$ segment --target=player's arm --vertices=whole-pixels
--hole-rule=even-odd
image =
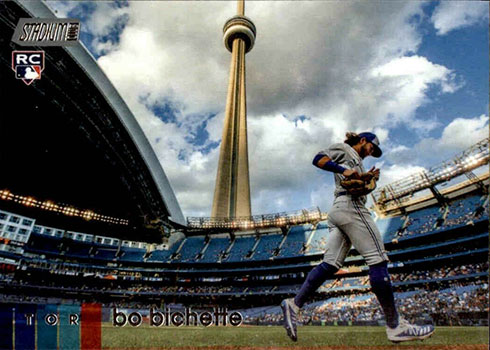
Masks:
[[[318,154],[317,154],[313,160],[313,165],[314,165],[319,168],[324,170],[336,173],[340,173],[346,177],[351,177],[358,173],[355,170],[347,169],[333,161],[333,160],[324,154],[320,153]]]

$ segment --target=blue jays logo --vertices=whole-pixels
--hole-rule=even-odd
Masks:
[[[24,81],[28,86],[35,80],[41,78],[41,73],[44,69],[44,51],[12,51],[12,70],[14,70],[16,78]]]

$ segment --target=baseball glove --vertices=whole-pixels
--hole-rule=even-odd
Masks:
[[[363,196],[368,194],[373,191],[376,187],[376,182],[377,178],[373,172],[368,172],[360,174],[358,178],[349,178],[341,181],[341,185],[350,195],[357,196]]]

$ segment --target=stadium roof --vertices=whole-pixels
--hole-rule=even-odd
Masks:
[[[159,220],[185,226],[185,220],[170,184],[154,152],[135,118],[117,91],[85,47],[81,43],[68,47],[24,47],[14,44],[11,39],[19,18],[33,17],[42,18],[57,18],[42,2],[33,1],[13,2],[0,2],[0,66],[2,105],[3,116],[0,120],[0,157],[2,168],[0,175],[0,189],[7,189],[15,193],[40,199],[70,204],[79,208],[92,210],[108,215],[128,219],[133,226],[144,227],[143,223]],[[10,65],[13,50],[43,50],[45,54],[45,67],[40,79],[28,86],[16,78]]]

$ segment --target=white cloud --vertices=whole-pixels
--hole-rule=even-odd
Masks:
[[[121,7],[116,6],[114,2],[97,2],[94,4],[97,8],[87,22],[87,28],[93,35],[100,36],[104,36],[108,34],[115,29],[116,23],[120,21],[122,16],[123,17],[129,13],[129,9],[127,6]]]
[[[439,142],[441,146],[450,150],[462,150],[467,148],[488,136],[488,124],[489,120],[487,115],[483,115],[473,118],[455,118],[443,131],[442,136]]]
[[[428,167],[433,166],[452,157],[487,137],[488,137],[488,116],[482,114],[481,116],[472,118],[456,118],[449,123],[443,130],[440,138],[424,138],[418,143],[409,148],[400,145],[387,154],[387,158],[392,162],[400,164],[422,164]]]
[[[434,117],[430,117],[432,118],[427,118],[423,119],[415,118],[411,119],[408,126],[413,129],[416,130],[420,137],[421,136],[425,136],[431,131],[441,126],[442,124]]]
[[[112,34],[116,34],[120,29],[128,18],[129,10],[128,6],[120,7],[115,5],[115,3],[105,2],[95,2],[97,9],[87,22],[87,26],[94,38],[91,44],[96,53],[100,55],[111,51],[117,48],[116,42],[117,38],[109,36]]]
[[[434,11],[431,20],[436,30],[438,35],[444,35],[453,30],[473,25],[477,23],[484,23],[484,19],[488,19],[489,11],[489,4],[485,1],[442,1]]]
[[[381,144],[382,144],[388,141],[389,137],[389,130],[385,128],[381,127],[378,127],[373,130],[373,131],[376,135],[377,136],[380,143]]]
[[[389,153],[395,153],[402,152],[410,150],[411,149],[403,145],[398,145],[394,147],[389,150]]]
[[[432,86],[439,86],[442,92],[448,93],[455,91],[462,86],[456,82],[454,72],[443,66],[430,62],[427,58],[415,55],[411,56],[398,57],[385,64],[376,67],[371,70],[371,74],[376,84],[374,96],[379,101],[378,110],[381,115],[390,116],[387,121],[393,125],[400,122],[404,123],[409,127],[423,131],[429,131],[440,125],[436,120],[428,120],[420,121],[414,117],[415,111],[421,106],[429,102],[427,95],[428,89]]]
[[[328,175],[324,172],[322,182],[317,187],[313,188],[310,192],[310,203],[314,204],[314,206],[320,208],[321,211],[325,212],[329,210],[333,202],[331,194],[334,192],[335,188],[333,180],[326,181],[325,177],[333,178],[333,175]],[[312,207],[306,209],[314,209]]]
[[[394,165],[383,167],[380,164],[379,166],[381,170],[381,174],[380,178],[378,182],[378,188],[383,186],[402,179],[413,174],[419,173],[425,170],[425,168],[421,166],[409,164],[404,165],[402,164],[394,164]]]
[[[55,13],[57,17],[61,18],[76,17],[74,18],[89,16],[86,18],[82,18],[83,23],[81,27],[82,32],[90,33],[94,37],[90,45],[96,55],[104,54],[113,50],[116,48],[116,37],[109,35],[114,34],[120,31],[124,23],[128,17],[128,12],[129,8],[121,3],[99,1],[90,2],[74,1],[48,1],[47,4]]]
[[[111,77],[125,85],[120,89],[123,93],[137,91],[140,95],[147,94],[149,100],[157,102],[163,99],[168,99],[180,105],[184,117],[194,113],[217,112],[224,109],[226,97],[228,58],[227,52],[222,46],[220,29],[227,17],[225,10],[229,9],[228,13],[233,13],[228,3],[194,2],[190,3],[174,2],[131,2],[129,9],[129,21],[120,37],[120,43],[116,50],[100,58],[99,62]]]
[[[321,139],[313,139],[313,131],[316,127],[314,122],[307,120],[296,123],[280,115],[260,118],[252,119],[249,123],[250,140],[249,153],[252,191],[258,193],[265,191],[269,193],[276,191],[276,196],[280,195],[286,203],[285,207],[290,210],[299,209],[304,206],[299,204],[297,198],[289,196],[291,192],[300,191],[307,191],[308,183],[312,181],[316,170],[312,165],[312,161],[317,152],[328,145],[322,144]],[[329,138],[329,132],[324,132],[322,137]]]

